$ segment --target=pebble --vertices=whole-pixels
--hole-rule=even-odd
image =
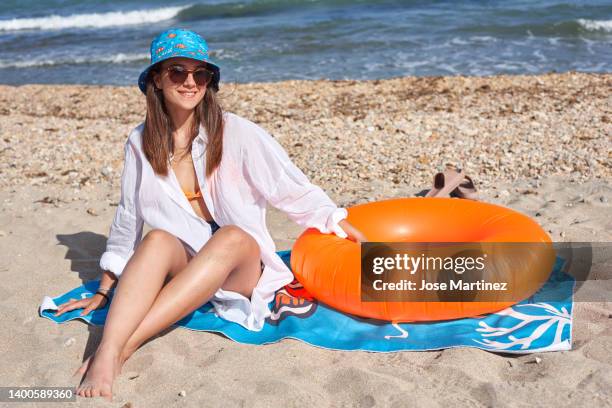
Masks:
[[[112,172],[112,167],[106,166],[101,169],[101,174],[106,177],[110,176]]]
[[[181,390],[178,394],[180,397],[184,397],[186,396],[186,392],[185,390]]]
[[[71,346],[72,345],[76,342],[76,339],[74,337],[70,337],[64,342],[64,346],[67,347]]]
[[[539,357],[536,356],[531,359],[525,362],[525,364],[540,364],[542,363],[542,359]]]
[[[92,208],[88,208],[86,212],[90,215],[94,216],[98,216],[98,213]]]
[[[5,231],[1,230],[0,231],[0,237],[3,237],[7,235]]]

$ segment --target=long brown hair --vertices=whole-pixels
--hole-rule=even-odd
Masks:
[[[167,176],[170,153],[173,151],[173,141],[172,137],[173,125],[165,106],[162,90],[156,90],[153,79],[153,75],[158,72],[155,67],[149,71],[146,87],[146,101],[147,109],[143,133],[143,149],[146,156],[156,174]],[[195,119],[193,124],[189,146],[191,149],[191,143],[197,136],[201,124],[206,131],[208,138],[205,175],[209,177],[221,162],[223,146],[223,112],[217,97],[218,88],[210,86],[206,89],[204,97],[195,109]]]

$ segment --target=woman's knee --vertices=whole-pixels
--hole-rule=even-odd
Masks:
[[[158,229],[152,229],[147,233],[143,239],[143,241],[153,242],[166,243],[177,240],[175,236],[164,230]]]
[[[147,262],[153,262],[163,270],[171,275],[175,274],[186,265],[189,260],[187,251],[180,240],[172,234],[164,230],[158,229],[151,229],[144,237],[139,246],[139,252],[143,255]]]
[[[158,229],[152,229],[146,234],[141,242],[141,246],[160,253],[174,252],[182,250],[183,248],[181,241],[174,235],[164,230]]]
[[[219,236],[219,238],[223,237],[223,242],[230,246],[234,248],[238,248],[251,250],[255,250],[259,251],[259,246],[256,240],[247,232],[241,228],[235,225],[227,225],[222,227],[214,234]]]

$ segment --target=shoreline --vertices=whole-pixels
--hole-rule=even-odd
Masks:
[[[468,75],[464,74],[448,75],[401,75],[387,78],[367,79],[329,79],[325,78],[305,79],[289,79],[266,81],[238,82],[222,81],[220,84],[221,91],[225,85],[230,86],[241,86],[255,84],[265,85],[321,82],[334,83],[377,83],[385,81],[391,81],[407,79],[421,79],[430,80],[442,78],[456,78],[471,79],[478,78],[483,79],[516,78],[542,77],[560,75],[581,75],[604,76],[612,75],[611,72],[577,71],[579,70],[559,71],[552,70],[545,72],[537,73],[505,74],[501,73],[486,75]],[[72,87],[111,88],[133,88],[137,89],[136,85],[116,84],[87,84],[65,83],[42,83],[31,82],[20,84],[6,84],[0,83],[0,87],[11,87],[16,88],[25,86]]]

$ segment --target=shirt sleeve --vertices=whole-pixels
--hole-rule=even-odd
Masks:
[[[121,178],[121,197],[110,230],[105,251],[100,260],[100,267],[104,270],[112,272],[116,277],[120,277],[126,264],[132,255],[142,236],[144,222],[136,207],[137,188],[139,180],[139,169],[134,149],[129,140],[125,145],[125,153],[124,166]]]
[[[347,233],[337,224],[341,220],[347,218],[349,212],[344,208],[338,208],[321,188],[311,183],[306,176],[292,161],[279,143],[261,127],[253,123],[251,131],[244,135],[245,140],[242,151],[244,171],[248,180],[263,197],[274,207],[285,212],[295,223],[305,227],[314,227],[322,233],[333,233],[342,238],[347,238]]]

